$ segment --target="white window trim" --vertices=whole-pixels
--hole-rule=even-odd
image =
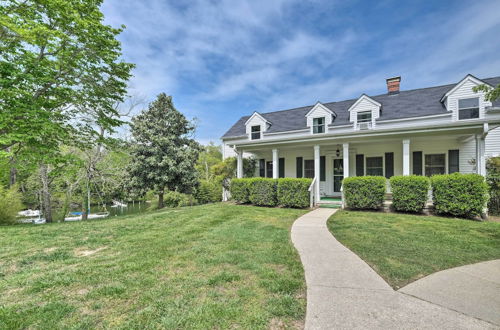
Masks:
[[[262,125],[252,125],[250,128],[250,140],[261,140],[262,138]],[[253,134],[255,133],[257,133],[252,131],[253,127],[259,127],[259,138],[253,138]]]
[[[364,156],[364,166],[363,170],[364,172],[364,176],[367,176],[367,158],[382,158],[382,172],[383,170],[382,177],[386,178],[385,177],[386,167],[385,154],[383,155],[378,155]]]
[[[312,117],[312,124],[310,128],[310,133],[314,135],[319,135],[326,134],[328,131],[328,126],[326,122],[326,117],[324,116],[314,116],[316,117]],[[323,118],[323,128],[324,128],[322,133],[314,133],[314,120],[319,118]]]
[[[482,99],[479,94],[478,96],[456,98],[456,112],[457,110],[456,117],[456,121],[464,122],[467,121],[476,121],[484,118],[483,114],[482,116],[484,106],[482,100]],[[478,106],[479,116],[478,118],[460,119],[459,120],[460,110],[461,110],[459,106],[460,100],[472,99],[477,97],[478,101]],[[466,108],[463,110],[468,109],[472,109],[470,108]]]
[[[431,155],[444,154],[445,156],[445,169],[444,174],[449,174],[448,171],[448,151],[444,151],[446,152],[430,152],[428,153],[422,152],[423,156],[422,157],[422,169],[423,175],[421,176],[428,176],[426,175],[425,156],[427,155]],[[413,173],[413,164],[411,167],[411,173]]]

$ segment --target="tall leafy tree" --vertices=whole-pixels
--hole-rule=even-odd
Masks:
[[[148,109],[132,119],[131,125],[133,140],[131,163],[129,170],[133,186],[140,190],[154,190],[158,196],[158,208],[164,207],[163,198],[166,191],[177,191],[185,193],[190,193],[196,187],[198,178],[195,166],[200,149],[199,145],[192,137],[195,127],[186,117],[175,108],[171,96],[161,93],[154,102],[150,103]]]
[[[98,0],[28,0],[24,1],[6,0],[0,7],[0,156],[8,156],[15,166],[15,152],[28,152],[40,165],[40,176],[44,189],[44,209],[47,221],[51,222],[49,187],[50,166],[60,162],[60,145],[86,145],[99,142],[102,128],[109,131],[121,124],[114,104],[123,100],[133,65],[121,60],[121,46],[116,37],[124,27],[116,28],[103,24],[103,16],[99,8],[102,2]]]

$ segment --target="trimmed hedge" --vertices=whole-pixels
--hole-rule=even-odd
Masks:
[[[433,199],[435,210],[438,214],[447,214],[460,217],[473,218],[471,217],[481,216],[488,200],[488,187],[483,176],[476,174],[468,174],[455,173],[447,175],[435,175],[431,177],[431,183],[433,191]]]
[[[250,189],[249,187],[250,192],[249,199],[252,204],[260,206],[278,206],[277,193],[277,180],[269,178],[249,178]]]
[[[236,178],[237,179],[232,179],[230,185],[230,190],[231,198],[237,202],[242,204],[251,202],[250,201],[250,187],[251,179],[245,178],[238,179]]]
[[[386,178],[379,176],[362,176],[358,177],[348,177],[343,179],[343,190],[346,206],[352,209],[378,209],[382,206],[386,189]]]
[[[428,198],[428,193],[430,186],[430,179],[424,176],[411,175],[409,176],[394,176],[390,178],[391,189],[393,198],[393,207],[396,211],[409,212],[421,212],[425,206]]]
[[[222,185],[217,183],[213,181],[201,180],[199,185],[196,190],[194,196],[199,203],[202,204],[220,202],[222,199]]]
[[[304,178],[283,178],[278,179],[277,194],[278,204],[286,207],[299,208],[305,208],[309,206],[310,200],[310,194],[308,189],[311,184],[312,180]]]
[[[261,178],[244,178],[240,179],[232,179],[230,186],[230,190],[232,199],[239,203],[251,203],[260,206],[280,206],[298,208],[305,208],[309,206],[310,197],[308,189],[312,181],[311,179],[295,178],[283,178],[279,179]]]

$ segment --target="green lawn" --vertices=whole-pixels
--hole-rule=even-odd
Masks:
[[[500,258],[500,223],[486,222],[479,222],[449,218],[388,213],[370,212],[339,211],[329,219],[328,226],[331,232],[339,241],[361,257],[393,287],[397,289],[422,277],[438,271],[462,265]]]
[[[217,328],[293,328],[302,326],[305,313],[305,281],[299,257],[290,240],[290,228],[293,221],[306,211],[300,210],[214,204],[189,208],[173,209],[114,219],[43,225],[20,225],[0,228],[0,328],[185,328],[194,329]]]

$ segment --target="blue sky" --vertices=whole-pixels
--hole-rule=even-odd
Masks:
[[[102,7],[107,23],[116,26],[125,23],[126,29],[119,38],[123,45],[124,59],[137,64],[130,86],[130,94],[152,101],[158,93],[164,92],[173,96],[176,107],[189,118],[197,117],[198,123],[196,137],[200,142],[217,141],[237,119],[254,111],[266,112],[313,104],[317,101],[326,102],[355,98],[364,93],[374,95],[386,92],[385,79],[397,75],[402,75],[401,89],[410,89],[456,82],[468,73],[484,78],[500,75],[500,1],[344,1],[226,0],[185,1],[149,0],[105,0]]]

